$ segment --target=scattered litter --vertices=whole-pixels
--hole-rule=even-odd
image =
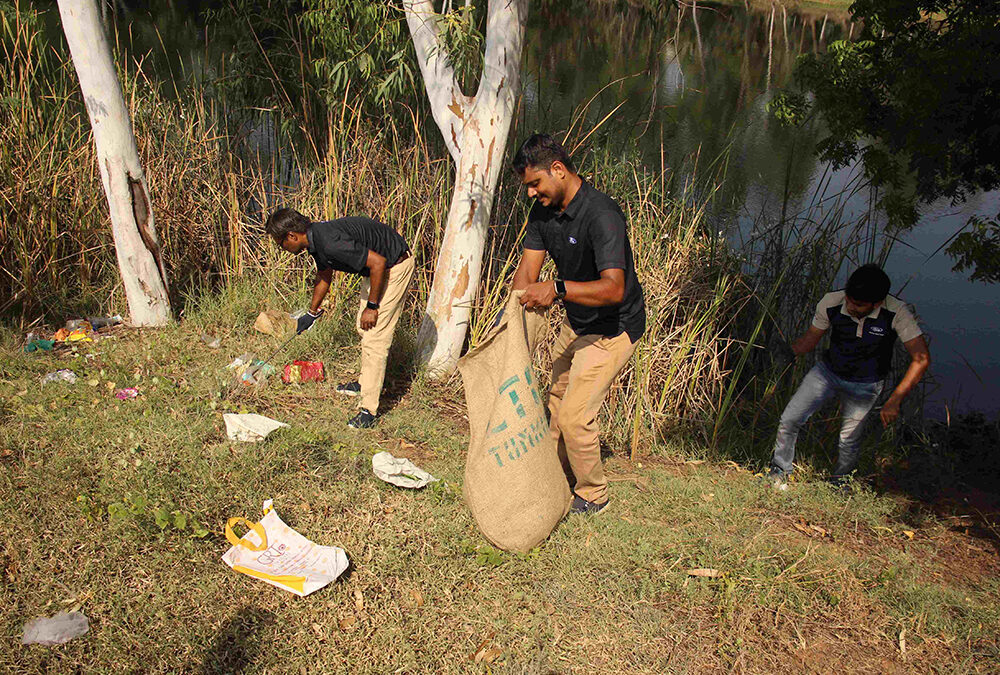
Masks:
[[[910,540],[914,539],[915,533],[914,531],[908,530],[902,530],[903,535],[904,535]]]
[[[239,356],[226,366],[227,369],[236,370],[239,380],[247,385],[254,385],[262,383],[266,378],[276,373],[277,368],[259,359],[254,359],[254,354],[246,353]]]
[[[88,317],[87,321],[95,332],[103,328],[112,326],[122,323],[122,318],[119,314],[111,317]]]
[[[75,384],[77,380],[77,376],[72,370],[66,369],[62,369],[48,374],[43,377],[42,382],[43,385],[51,383],[65,382],[71,384]]]
[[[36,339],[32,339],[25,345],[24,350],[25,352],[29,353],[40,350],[41,351],[51,351],[55,344],[55,340]]]
[[[125,400],[134,399],[139,396],[139,392],[138,388],[130,387],[132,388],[122,388],[115,392],[115,397],[121,400]]]
[[[69,331],[73,331],[82,329],[86,331],[92,330],[93,326],[87,320],[81,319],[73,319],[67,321],[64,325],[65,330]]]
[[[243,383],[247,385],[254,385],[262,383],[268,377],[276,373],[277,368],[260,360],[256,360],[241,373],[240,378]]]
[[[384,481],[400,487],[409,488],[422,488],[431,482],[438,481],[432,475],[416,466],[408,459],[395,457],[388,452],[384,451],[376,454],[372,457],[372,465],[373,471],[377,477]]]
[[[221,345],[221,339],[213,336],[206,333],[202,333],[200,337],[201,341],[208,347],[212,349],[218,349]]]
[[[93,339],[89,337],[87,329],[82,328],[78,328],[80,329],[72,330],[66,338],[66,342],[93,342]]]
[[[227,369],[234,369],[250,364],[253,360],[253,354],[248,353],[244,353],[234,359],[231,363],[226,366]]]
[[[718,578],[723,576],[722,572],[713,568],[696,568],[687,570],[687,575],[692,577],[713,578]]]
[[[57,342],[64,342],[69,336],[71,331],[65,328],[60,328],[62,329],[57,330],[52,339]]]
[[[289,425],[258,414],[245,414],[225,413],[223,417],[226,427],[227,436],[231,440],[250,442],[258,442],[262,441],[275,430]]]
[[[229,518],[225,530],[226,539],[233,545],[222,558],[224,562],[236,571],[301,596],[306,596],[332,582],[346,570],[349,564],[346,552],[341,548],[317,545],[284,523],[273,508],[273,501],[269,499],[263,503],[264,518],[256,524],[242,517]],[[236,536],[232,528],[239,523],[244,523],[250,530],[241,538]]]
[[[325,381],[325,374],[323,362],[317,361],[316,362],[295,360],[291,364],[285,365],[282,377],[282,382],[289,383],[321,382]]]
[[[262,333],[275,336],[281,336],[294,330],[295,326],[292,316],[287,313],[275,310],[267,310],[259,314],[254,324],[254,329]]]
[[[49,646],[63,644],[88,632],[89,628],[89,621],[86,615],[78,611],[71,612],[60,612],[51,618],[40,617],[28,622],[23,628],[22,645],[39,644]]]

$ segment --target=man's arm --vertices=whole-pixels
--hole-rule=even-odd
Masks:
[[[542,250],[524,249],[522,257],[512,281],[512,290],[523,290],[529,285],[537,282],[543,264],[546,256],[546,251]]]
[[[930,354],[924,337],[921,335],[903,343],[910,355],[911,361],[907,370],[902,379],[883,406],[880,415],[883,425],[887,426],[898,418],[900,411],[900,404],[921,379],[930,365]]]
[[[807,331],[794,342],[791,345],[791,349],[795,356],[800,356],[812,352],[816,347],[827,330],[818,328],[812,324]]]
[[[624,296],[625,278],[623,269],[608,269],[600,272],[600,279],[586,282],[565,281],[566,293],[565,300],[588,307],[603,307],[621,303]],[[555,281],[545,281],[528,284],[520,300],[521,304],[529,308],[550,306],[556,299]]]
[[[309,312],[314,315],[318,315],[321,304],[329,290],[332,278],[332,269],[318,270],[316,279],[314,283],[314,290],[312,300],[309,308]]]
[[[366,266],[369,270],[370,289],[368,303],[379,304],[384,294],[388,280],[388,270],[385,257],[370,249],[366,259]],[[362,330],[369,330],[376,325],[379,309],[366,308],[362,313],[360,322]]]

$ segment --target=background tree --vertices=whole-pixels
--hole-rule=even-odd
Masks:
[[[403,0],[403,6],[433,116],[455,164],[455,186],[419,339],[422,360],[432,375],[444,375],[454,370],[467,333],[472,304],[479,286],[485,244],[494,198],[518,91],[527,0],[489,0],[486,12],[485,49],[477,92],[471,97],[463,93],[455,66],[456,42],[448,37],[446,24],[435,10],[431,0]]]
[[[825,54],[803,56],[796,70],[796,79],[804,92],[783,94],[772,103],[772,111],[787,121],[803,120],[812,109],[822,116],[830,132],[816,146],[820,156],[839,168],[860,159],[865,175],[883,195],[881,203],[892,227],[907,228],[918,222],[918,202],[929,203],[943,197],[959,203],[975,192],[992,190],[1000,186],[1000,3],[996,0],[856,0],[850,9],[854,21],[864,26],[858,42],[834,42]],[[995,282],[997,262],[999,233],[995,222],[974,219],[970,230],[961,234],[948,251],[959,258],[956,270],[984,265],[983,272],[971,278]]]
[[[171,319],[166,276],[146,181],[141,167],[135,140],[97,5],[94,0],[59,0],[58,4],[63,27],[80,83],[93,132],[100,172],[109,207],[117,259],[128,302],[132,324],[138,326],[163,326]]]

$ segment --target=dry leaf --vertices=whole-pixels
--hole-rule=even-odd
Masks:
[[[902,530],[903,534],[909,539],[911,540],[915,537],[915,533],[914,531],[906,530]]]
[[[717,578],[723,576],[722,572],[713,568],[696,568],[687,570],[687,576],[710,578]]]
[[[311,626],[313,630],[317,635],[318,636],[322,636],[323,634],[322,628],[319,624],[315,623],[312,623]]]
[[[829,536],[829,532],[824,528],[814,524],[809,523],[805,519],[800,517],[797,522],[792,523],[793,527],[799,531],[811,537],[819,536],[822,537]]]
[[[905,637],[906,629],[902,628],[899,634],[898,643],[901,655],[905,661],[906,649],[906,642]]]
[[[414,603],[415,607],[421,607],[424,603],[424,598],[422,594],[419,590],[415,589],[410,589],[409,593]]]
[[[492,664],[503,652],[500,648],[494,647],[487,650],[479,652],[474,660],[477,663]]]
[[[364,601],[362,591],[359,589],[354,589],[353,595],[354,597],[356,610],[360,613],[364,610]]]
[[[339,621],[339,625],[340,629],[345,631],[353,629],[356,625],[357,621],[356,617],[352,616],[347,616]]]
[[[714,493],[702,493],[701,495],[701,499],[706,502],[710,502],[714,500]]]
[[[586,538],[585,543],[585,547],[589,547],[591,545],[591,541],[593,534],[589,533]]]
[[[698,460],[687,460],[686,459],[685,464],[696,466],[699,465],[704,464],[706,460],[702,460],[700,459]]]
[[[496,633],[493,632],[481,642],[479,644],[473,652],[468,655],[468,659],[477,663],[482,659],[482,655],[490,641],[495,637]]]

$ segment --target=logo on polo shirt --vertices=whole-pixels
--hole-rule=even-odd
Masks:
[[[884,328],[880,326],[875,325],[869,327],[869,332],[875,335],[884,335]]]
[[[568,239],[569,243],[574,245],[577,244],[577,240],[573,237],[571,235]]]

